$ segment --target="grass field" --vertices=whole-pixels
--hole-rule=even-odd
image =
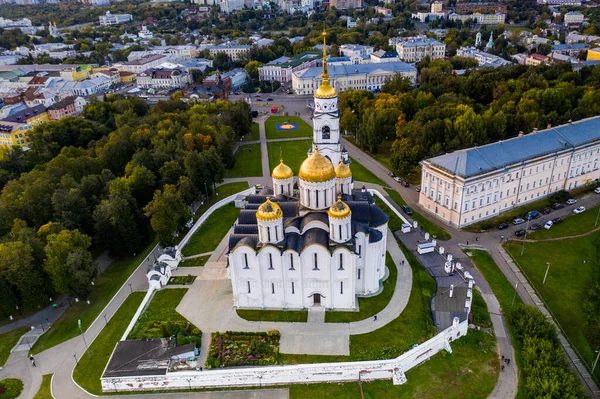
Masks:
[[[0,335],[0,367],[5,364],[10,355],[10,351],[17,343],[22,335],[29,331],[29,327],[25,326],[6,333]]]
[[[291,168],[295,176],[297,176],[301,163],[306,159],[308,150],[310,150],[312,141],[310,140],[300,140],[296,141],[290,141],[268,142],[269,168],[272,171],[274,167],[278,165],[280,160],[280,150],[284,163]]]
[[[216,191],[216,195],[211,196],[211,203],[215,203],[215,200],[222,199],[249,188],[249,184],[246,182],[232,182],[234,183],[229,183],[217,186]]]
[[[474,289],[473,292],[473,300],[471,312],[472,316],[472,323],[480,327],[488,328],[492,327],[492,324],[489,312],[486,304],[481,294],[478,290]]]
[[[591,231],[596,227],[595,225],[598,214],[599,207],[588,209],[583,213],[579,214],[572,214],[564,219],[562,223],[554,225],[551,229],[547,230],[543,228],[536,231],[531,232],[527,234],[527,238],[530,239],[538,240],[550,238],[555,238],[578,235]],[[552,213],[548,215],[542,215],[546,220],[553,219]]]
[[[350,166],[352,173],[353,178],[355,182],[365,182],[369,183],[378,184],[383,186],[387,185],[370,171],[360,164],[357,160],[350,158],[352,162],[351,162]],[[355,185],[355,188],[359,188],[358,185]]]
[[[100,275],[95,280],[95,284],[89,297],[90,301],[90,306],[84,300],[77,303],[74,302],[70,307],[35,344],[33,348],[33,353],[39,353],[52,347],[68,340],[80,334],[78,326],[78,319],[81,319],[84,331],[87,329],[129,277],[145,258],[156,244],[154,240],[141,249],[137,255],[133,257],[127,257],[122,260],[113,263]]]
[[[596,247],[600,239],[600,231],[583,237],[547,242],[526,242],[523,256],[520,255],[521,249],[521,242],[508,242],[505,246],[517,264],[540,295],[569,340],[579,353],[585,363],[591,365],[594,359],[594,352],[596,348],[591,346],[585,335],[586,331],[584,314],[581,305],[588,289],[587,284],[590,280],[597,254]],[[551,263],[545,284],[542,283],[547,267],[547,262]],[[596,377],[600,379],[600,368],[596,368],[595,373]],[[590,336],[596,332],[587,331]]]
[[[169,280],[167,284],[170,285],[188,285],[193,284],[196,278],[196,276],[188,275],[186,276],[172,276]]]
[[[121,338],[134,314],[141,303],[145,293],[141,292],[135,292],[130,294],[118,310],[109,321],[107,325],[89,347],[91,358],[85,354],[77,354],[79,361],[73,372],[73,378],[81,387],[93,394],[98,395],[102,394],[100,378],[115,346]]]
[[[243,137],[243,141],[256,141],[260,139],[259,123],[253,122],[251,126],[251,133]]]
[[[185,260],[179,263],[178,267],[199,267],[204,266],[210,257],[212,255],[206,255],[204,256],[198,257]]]
[[[262,176],[261,151],[260,144],[247,144],[245,145],[241,145],[237,150],[235,154],[235,164],[233,168],[226,171],[225,178],[244,177],[249,177]]]
[[[414,398],[474,399],[479,398],[483,399],[488,397],[496,383],[499,370],[499,361],[495,350],[496,346],[494,337],[481,331],[470,330],[469,334],[452,343],[453,354],[442,351],[426,362],[410,370],[406,374],[408,381],[402,385],[393,385],[392,381],[383,380],[363,383],[364,398],[379,399]],[[341,383],[298,385],[289,386],[291,399],[336,398],[361,398],[361,392],[358,382],[351,383]]]
[[[395,264],[388,252],[386,255],[386,265],[389,271],[389,276],[383,283],[383,291],[375,296],[367,298],[358,298],[359,311],[355,312],[327,311],[325,315],[325,322],[330,323],[342,323],[362,320],[373,317],[387,306],[393,295],[395,289],[397,277],[397,269]]]
[[[304,310],[294,311],[286,310],[288,311],[272,310],[256,310],[236,309],[237,315],[246,320],[253,321],[287,322],[301,322],[305,323],[307,321],[308,311]]]
[[[422,226],[424,230],[439,240],[445,241],[451,239],[451,235],[444,229],[423,216],[411,208],[413,214],[409,216],[414,220],[417,221],[419,226]],[[397,191],[391,188],[385,188],[385,190],[392,200],[401,206],[406,204],[406,203]]]
[[[53,399],[53,397],[51,392],[51,388],[52,378],[53,374],[47,374],[42,376],[42,383],[40,387],[40,388],[36,394],[33,399]]]
[[[311,137],[313,133],[312,127],[299,117],[293,116],[270,116],[265,122],[265,131],[267,140],[276,139],[302,137]],[[298,130],[277,130],[277,125],[282,124],[287,122],[294,123],[298,126]]]
[[[183,256],[188,256],[208,252],[215,250],[217,246],[232,226],[239,215],[239,209],[235,208],[234,204],[228,204],[218,209],[210,215],[207,219],[190,238],[187,244],[183,247],[182,252]]]

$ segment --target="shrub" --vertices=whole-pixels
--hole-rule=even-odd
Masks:
[[[210,368],[255,365],[264,365],[275,364],[279,348],[280,333],[276,330],[272,330],[267,333],[263,332],[244,332],[228,331],[224,333],[212,333],[211,338],[211,343],[205,367]]]
[[[23,383],[20,379],[12,378],[7,378],[0,381],[0,399],[13,399],[18,397],[21,393],[24,387]]]

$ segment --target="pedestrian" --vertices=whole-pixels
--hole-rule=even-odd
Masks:
[[[29,359],[31,362],[33,367],[36,367],[35,360],[33,356],[34,355],[30,355]]]
[[[504,239],[504,235],[501,235],[501,243]]]
[[[502,363],[501,367],[501,371],[503,371],[505,367]]]
[[[510,359],[507,359],[507,364],[510,364]]]
[[[467,239],[466,243],[467,247],[469,245],[469,241]]]
[[[505,358],[503,354],[501,357],[502,362],[504,362]]]
[[[374,321],[377,321],[377,315],[374,316]]]
[[[405,263],[405,260],[402,260],[402,265],[406,264]]]
[[[476,242],[478,242],[478,238],[480,237],[476,237],[475,241],[476,239]]]

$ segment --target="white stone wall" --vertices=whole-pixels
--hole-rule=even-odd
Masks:
[[[339,194],[351,194],[352,190],[354,187],[353,183],[353,179],[352,177],[349,177],[345,178],[336,178],[336,192]]]
[[[330,226],[329,227],[330,235],[330,239],[338,243],[342,243],[347,241],[351,239],[351,215],[340,219],[329,217]]]
[[[272,178],[272,182],[273,186],[274,194],[276,196],[283,194],[288,195],[293,195],[293,177],[285,179],[280,179]]]
[[[274,244],[279,242],[283,240],[284,233],[283,224],[283,217],[273,220],[268,221],[257,219],[259,239],[261,243],[270,243]]]
[[[335,188],[335,178],[325,182],[309,182],[299,178],[300,202],[305,207],[316,210],[323,210],[329,208],[337,199]]]
[[[101,378],[103,392],[145,391],[175,389],[204,388],[218,388],[252,386],[269,386],[302,383],[302,384],[326,382],[330,383],[387,379],[391,379],[395,385],[402,384],[407,381],[405,373],[412,368],[424,362],[442,350],[452,351],[450,343],[455,340],[467,334],[468,325],[466,320],[459,324],[456,318],[455,324],[424,343],[394,359],[373,361],[330,363],[240,368],[207,370],[199,372],[176,372],[158,376],[125,377]]]

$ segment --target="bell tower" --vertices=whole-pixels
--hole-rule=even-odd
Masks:
[[[330,159],[333,165],[337,165],[342,158],[347,163],[347,154],[343,148],[341,142],[339,124],[340,116],[338,106],[338,96],[334,87],[330,85],[327,63],[326,33],[323,31],[323,64],[322,83],[315,92],[314,97],[315,105],[313,115],[313,144],[309,156],[314,150],[315,146],[318,146],[320,154]]]

